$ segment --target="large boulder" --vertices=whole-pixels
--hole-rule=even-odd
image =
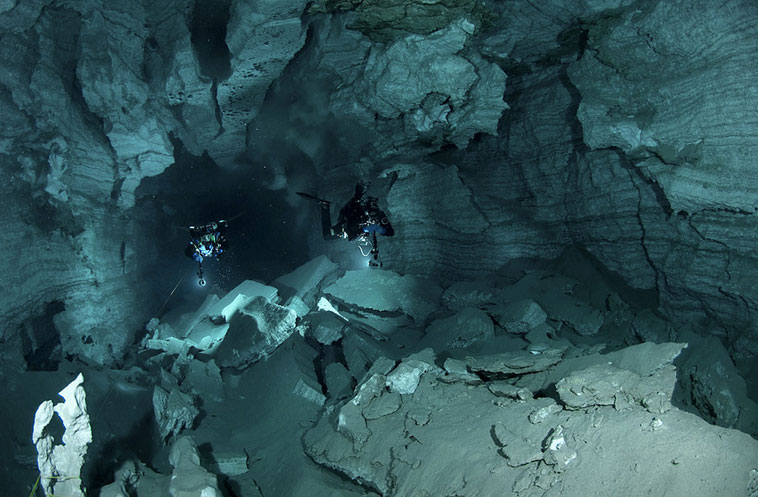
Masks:
[[[265,297],[257,296],[230,320],[228,334],[214,355],[221,366],[241,368],[269,355],[288,338],[292,335],[295,330],[297,316],[295,311],[271,302]]]
[[[357,312],[381,315],[404,315],[411,319],[416,325],[423,325],[429,315],[435,310],[442,290],[431,281],[423,279],[413,275],[401,275],[395,272],[387,270],[373,270],[368,269],[347,271],[340,279],[323,289],[324,293],[331,296]]]

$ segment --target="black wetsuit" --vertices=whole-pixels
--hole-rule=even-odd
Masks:
[[[337,223],[332,226],[331,221],[330,207],[328,203],[322,202],[321,207],[322,231],[324,239],[330,239],[347,237],[349,241],[368,234],[374,233],[385,236],[394,236],[394,230],[385,213],[379,208],[375,197],[364,197],[362,192],[357,192],[340,211]]]

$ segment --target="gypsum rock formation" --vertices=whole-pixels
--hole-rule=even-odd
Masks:
[[[81,497],[85,495],[81,486],[81,469],[87,451],[87,447],[92,440],[92,432],[86,404],[86,396],[83,386],[84,378],[81,373],[59,393],[65,402],[55,404],[49,400],[41,403],[35,414],[32,440],[38,450],[37,463],[40,473],[40,482],[46,496],[64,495],[75,497]],[[56,444],[56,440],[48,431],[48,427],[56,413],[63,423],[65,430],[60,444]]]

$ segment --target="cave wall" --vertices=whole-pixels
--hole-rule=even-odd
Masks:
[[[103,2],[35,0],[3,3],[0,83],[2,188],[9,205],[0,216],[9,251],[19,256],[2,260],[9,291],[0,308],[6,338],[53,300],[63,302],[66,310],[55,319],[63,333],[63,350],[100,360],[123,355],[134,329],[147,318],[140,309],[147,295],[137,246],[145,243],[130,213],[142,178],[159,175],[174,161],[173,138],[197,156],[206,151],[222,166],[243,167],[271,176],[271,190],[293,189],[298,173],[308,177],[301,182],[336,203],[349,196],[355,180],[371,180],[399,234],[381,245],[386,264],[399,271],[442,278],[444,283],[482,277],[515,258],[555,258],[568,245],[579,245],[633,287],[656,292],[663,313],[701,328],[724,328],[735,351],[755,356],[754,234],[756,113],[756,7],[750,1],[732,0],[716,7],[708,2],[604,0],[481,2],[415,2],[407,9],[394,0],[330,2],[220,2],[221,12],[204,24],[199,3],[188,0],[132,1],[115,6]]]
[[[94,26],[105,19],[92,17],[81,5],[46,2],[20,2],[2,15],[2,95],[4,120],[1,125],[3,140],[0,171],[7,208],[0,215],[7,253],[15,255],[3,258],[2,271],[8,289],[2,301],[3,339],[11,339],[50,302],[62,302],[65,310],[54,318],[59,331],[63,354],[82,354],[108,363],[111,349],[119,356],[140,320],[133,314],[136,307],[132,227],[117,206],[129,204],[131,191],[141,174],[160,172],[157,163],[170,163],[170,152],[161,141],[134,142],[131,151],[127,151],[128,135],[141,125],[138,118],[130,119],[122,110],[121,95],[113,95],[114,88],[98,82],[100,77],[92,72],[92,59],[81,59],[81,51],[100,53],[111,70],[120,66],[111,63],[111,57],[128,57],[128,47],[101,46]],[[110,114],[101,116],[92,109],[103,110],[107,99],[117,99],[106,102],[112,107]],[[133,112],[142,112],[139,102],[131,102]],[[98,95],[99,88],[108,94],[101,99]]]
[[[164,275],[152,272],[156,265],[146,258],[155,253],[156,240],[146,236],[153,228],[144,225],[147,215],[134,216],[135,192],[143,178],[159,175],[174,162],[174,139],[198,155],[217,144],[227,157],[235,157],[245,149],[244,130],[233,124],[235,111],[253,112],[263,99],[267,88],[300,45],[295,43],[279,48],[272,40],[283,36],[281,29],[259,30],[256,41],[272,47],[262,59],[244,55],[244,40],[261,25],[296,26],[292,39],[303,40],[299,17],[303,2],[282,5],[272,2],[262,11],[255,11],[255,2],[235,2],[228,38],[239,42],[231,46],[231,57],[237,71],[227,76],[227,83],[234,81],[234,91],[221,90],[201,59],[196,33],[218,27],[199,24],[192,0],[129,1],[125,2],[32,0],[4,2],[0,25],[2,40],[0,52],[0,102],[4,118],[0,126],[0,181],[7,206],[0,214],[0,225],[6,236],[4,248],[11,255],[0,262],[7,290],[0,306],[2,341],[15,342],[34,334],[31,325],[55,301],[63,310],[53,318],[60,335],[60,355],[76,355],[102,364],[117,362],[130,350],[137,332],[157,309],[155,289]],[[238,100],[236,111],[227,105]]]
[[[756,302],[750,283],[755,272],[755,239],[750,230],[755,209],[754,126],[756,111],[754,66],[756,5],[738,0],[718,6],[705,2],[550,2],[537,6],[530,2],[485,3],[491,14],[480,19],[462,46],[456,45],[449,54],[480,68],[495,63],[507,76],[504,102],[497,130],[484,125],[460,140],[458,123],[449,117],[464,106],[492,108],[493,92],[459,91],[467,84],[459,72],[439,62],[436,78],[452,84],[411,102],[414,84],[382,85],[372,74],[383,54],[397,53],[417,39],[413,27],[371,46],[371,25],[348,14],[333,13],[328,26],[319,27],[318,47],[300,61],[311,75],[320,75],[334,86],[328,102],[332,118],[366,130],[369,158],[351,169],[338,159],[313,156],[324,177],[322,191],[345,196],[350,182],[360,178],[379,179],[394,175],[386,204],[401,237],[382,243],[385,261],[402,271],[454,280],[481,277],[515,257],[556,257],[565,245],[578,244],[633,287],[657,293],[661,310],[678,322],[711,332],[721,327],[737,350],[756,352],[753,343]],[[425,128],[411,118],[423,114],[437,117]],[[349,44],[337,41],[358,36],[347,27],[360,28],[365,36]],[[385,63],[382,77],[404,68]],[[429,101],[434,92],[452,97]],[[465,102],[455,102],[456,94],[465,94]],[[451,107],[439,113],[440,101]]]

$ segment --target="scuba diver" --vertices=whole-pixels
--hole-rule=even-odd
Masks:
[[[217,222],[212,222],[203,226],[189,226],[190,240],[185,250],[185,255],[197,261],[199,265],[198,276],[198,282],[200,286],[205,286],[206,282],[204,278],[202,263],[204,259],[209,257],[218,258],[219,255],[228,249],[228,241],[226,236],[228,225],[227,220],[220,220]]]
[[[357,239],[359,247],[363,256],[372,256],[368,265],[373,268],[383,267],[378,255],[377,234],[384,236],[394,236],[394,230],[386,215],[378,206],[378,198],[365,195],[367,189],[365,184],[358,182],[356,186],[354,195],[339,212],[339,216],[336,224],[331,224],[330,202],[302,192],[296,193],[305,198],[318,201],[321,209],[321,215],[322,233],[325,240],[340,238],[346,238],[351,241]]]

